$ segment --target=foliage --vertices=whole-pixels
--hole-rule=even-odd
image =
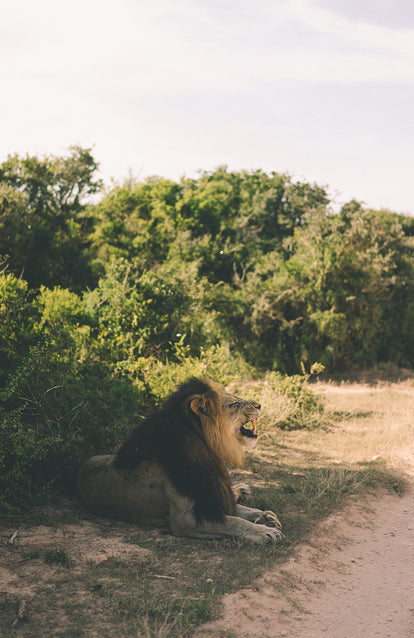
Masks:
[[[0,278],[0,381],[4,375],[19,359],[33,340],[37,319],[36,312],[31,303],[27,282],[16,278],[13,274],[1,273]]]
[[[243,382],[240,386],[236,383],[232,385],[232,391],[255,399],[262,405],[266,407],[260,422],[261,435],[272,438],[277,429],[290,430],[319,428],[326,425],[328,421],[328,416],[324,411],[323,404],[317,395],[312,391],[308,381],[323,372],[324,367],[315,362],[308,374],[302,366],[302,373],[297,375],[289,376],[274,372],[268,372],[260,379],[255,379],[249,383]]]
[[[83,214],[84,200],[100,190],[102,184],[95,176],[97,165],[88,149],[72,146],[68,157],[45,157],[27,156],[23,159],[16,156],[10,156],[0,167],[0,254],[7,255],[10,268],[17,274],[23,273],[30,286],[59,285],[78,289],[91,281],[83,254],[83,246],[86,238],[87,224]]]
[[[138,268],[122,259],[113,259],[106,269],[105,275],[101,277],[96,288],[85,295],[86,308],[92,319],[98,327],[96,333],[96,341],[102,349],[102,356],[118,361],[139,356],[156,356],[163,360],[174,355],[176,345],[185,334],[187,344],[192,353],[198,353],[201,347],[217,342],[220,335],[214,324],[215,314],[208,306],[205,282],[196,278],[196,269],[190,265],[186,270],[180,263],[168,263],[154,270],[144,271],[141,275]]]
[[[308,362],[319,360],[330,369],[346,368],[352,365],[369,367],[385,360],[409,365],[414,353],[406,348],[411,339],[404,325],[405,308],[413,292],[413,245],[405,236],[398,221],[389,214],[365,210],[354,203],[337,216],[328,216],[318,213],[306,231],[298,228],[292,241],[295,253],[289,264],[296,283],[300,288],[304,307],[303,336],[300,341],[303,359]]]
[[[385,363],[414,366],[414,236],[412,218],[385,210],[370,210],[353,200],[334,215],[325,187],[293,180],[289,175],[251,171],[233,172],[224,167],[176,182],[156,176],[139,183],[130,179],[102,192],[91,150],[73,146],[65,157],[10,157],[0,165],[0,463],[3,484],[0,496],[5,509],[35,500],[42,492],[71,484],[82,458],[96,451],[113,449],[124,432],[189,374],[206,374],[227,385],[236,378],[261,377],[279,398],[284,410],[273,420],[280,428],[307,427],[321,420],[319,405],[306,384],[302,367],[319,360],[330,372]]]
[[[279,381],[276,396],[284,396],[288,407],[284,416],[275,424],[282,429],[295,429],[307,427],[315,427],[321,425],[323,411],[323,405],[316,395],[305,385],[303,377],[299,375],[285,377]]]
[[[384,361],[393,361],[400,365],[413,365],[412,333],[406,322],[411,320],[411,303],[414,280],[413,241],[405,236],[397,219],[390,214],[364,210],[358,205],[347,208],[338,216],[323,210],[316,210],[310,214],[306,225],[298,227],[285,245],[290,251],[290,258],[283,260],[278,253],[268,254],[247,277],[243,290],[252,309],[245,322],[259,348],[266,346],[263,352],[263,365],[292,373],[298,372],[302,360],[308,365],[317,359],[330,370],[346,369],[352,366],[365,367]]]
[[[0,392],[0,508],[4,511],[10,511],[35,503],[53,489],[74,490],[80,462],[95,452],[107,452],[115,449],[119,441],[133,425],[136,417],[134,406],[140,403],[139,393],[131,384],[121,379],[114,378],[101,366],[87,367],[77,364],[66,343],[54,340],[32,348],[31,352],[24,358],[21,366],[11,375]]]

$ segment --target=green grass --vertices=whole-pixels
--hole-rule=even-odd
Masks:
[[[65,551],[66,550],[55,548],[50,549],[45,549],[42,554],[42,557],[45,563],[49,565],[57,565],[65,567],[70,567],[72,564],[72,560]]]

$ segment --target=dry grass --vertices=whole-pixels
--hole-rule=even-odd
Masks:
[[[338,387],[328,384],[320,384],[316,390],[325,400],[327,406],[335,415],[335,426],[321,442],[320,451],[334,460],[356,463],[379,460],[383,461],[388,467],[403,471],[411,470],[414,465],[413,447],[414,435],[414,383],[405,382],[400,384],[392,383],[373,387],[349,384]]]
[[[314,386],[314,390],[323,400],[327,410],[333,415],[330,427],[317,433],[311,430],[296,431],[290,438],[290,442],[295,444],[299,450],[316,453],[330,462],[354,464],[361,463],[378,462],[396,470],[412,473],[414,466],[413,444],[414,438],[414,382],[412,383],[381,383],[375,387],[351,383],[338,385],[321,383]]]
[[[245,383],[244,389],[239,389],[242,394],[254,397],[264,405],[264,413],[261,423],[262,444],[269,440],[281,449],[286,447],[288,455],[294,450],[293,459],[297,453],[324,460],[328,463],[357,464],[376,462],[398,471],[412,473],[414,466],[414,374],[405,373],[405,381],[385,381],[380,370],[377,378],[371,370],[368,382],[318,382],[308,386],[321,401],[325,409],[323,416],[314,410],[310,410],[304,427],[287,432],[275,426],[287,420],[294,409],[294,400],[277,393],[272,383],[268,382]]]

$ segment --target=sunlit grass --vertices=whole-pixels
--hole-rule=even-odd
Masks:
[[[329,384],[320,384],[314,388],[326,405],[326,409],[332,413],[333,419],[329,428],[316,432],[310,430],[294,432],[288,439],[300,449],[317,453],[328,461],[342,463],[365,463],[374,461],[381,462],[394,469],[411,472],[414,465],[413,449],[414,433],[414,386],[391,384],[387,387],[381,386],[374,388],[354,384],[344,385],[339,387]]]
[[[268,380],[247,383],[237,388],[240,393],[257,399],[263,405],[260,426],[260,448],[270,454],[270,447],[281,462],[294,465],[299,457],[308,458],[310,465],[313,459],[318,459],[318,464],[356,464],[376,462],[397,470],[408,472],[414,472],[414,378],[399,383],[383,382],[371,385],[360,383],[316,383],[308,386],[324,406],[324,412],[320,412],[317,405],[307,404],[301,414],[302,426],[288,431],[279,425],[289,421],[291,413],[295,408],[295,400],[277,391],[277,385]]]

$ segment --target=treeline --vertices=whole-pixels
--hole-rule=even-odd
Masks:
[[[0,435],[0,472],[9,478],[0,497],[7,508],[60,476],[74,476],[79,458],[99,450],[110,450],[136,418],[188,373],[206,373],[223,382],[238,374],[272,371],[294,374],[318,361],[332,371],[390,362],[405,366],[414,365],[414,218],[385,211],[370,210],[353,200],[333,215],[325,187],[293,180],[287,175],[257,171],[229,172],[225,167],[177,182],[157,177],[140,182],[130,180],[103,191],[91,150],[73,147],[66,157],[9,157],[0,167]],[[36,480],[36,469],[46,457],[41,480]]]

